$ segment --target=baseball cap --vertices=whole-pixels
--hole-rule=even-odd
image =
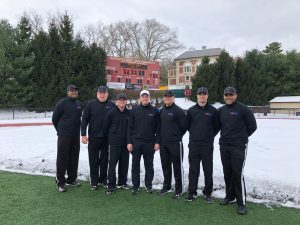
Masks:
[[[167,90],[164,94],[164,96],[166,96],[173,97],[174,95],[174,94],[171,90]]]
[[[74,90],[79,90],[77,86],[73,84],[70,84],[69,86],[68,84],[67,91]]]
[[[208,94],[208,89],[205,87],[201,87],[197,89],[197,94],[203,93]]]
[[[99,86],[98,88],[98,92],[107,92],[108,90],[109,89],[105,86]]]
[[[144,95],[142,94],[148,94],[146,95],[150,96],[150,94],[148,90],[143,90],[140,92],[140,96]]]
[[[117,100],[122,99],[122,98],[127,100],[127,97],[125,93],[119,93],[117,96]]]
[[[231,94],[235,95],[236,93],[236,91],[234,87],[226,87],[224,90],[224,95],[227,94]]]

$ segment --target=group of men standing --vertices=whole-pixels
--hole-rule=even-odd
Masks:
[[[142,155],[145,168],[145,188],[148,193],[153,193],[152,183],[154,175],[154,167],[153,162],[155,152],[159,150],[164,178],[163,187],[158,193],[162,195],[173,191],[171,186],[172,182],[172,166],[174,171],[175,187],[173,198],[180,198],[184,190],[183,150],[182,137],[189,130],[189,183],[186,201],[191,202],[197,197],[198,182],[201,161],[204,172],[205,182],[203,193],[207,203],[214,203],[211,196],[213,189],[213,160],[214,138],[221,129],[221,134],[219,143],[226,187],[226,197],[220,201],[220,205],[226,205],[236,200],[238,207],[238,213],[243,214],[247,213],[246,202],[246,194],[243,171],[247,153],[248,138],[256,129],[256,122],[253,114],[248,107],[236,101],[237,95],[236,90],[232,87],[225,88],[224,93],[225,105],[218,110],[208,103],[208,90],[204,86],[197,89],[197,103],[185,112],[174,103],[175,98],[174,93],[169,90],[164,93],[164,106],[159,110],[150,104],[150,94],[148,90],[141,90],[139,104],[131,110],[126,109],[127,97],[124,93],[117,94],[116,105],[108,99],[108,90],[106,86],[99,86],[96,100],[89,101],[85,107],[81,119],[81,108],[78,99],[78,88],[74,85],[69,85],[67,89],[67,97],[58,102],[53,113],[52,121],[57,131],[58,138],[57,145],[57,166],[56,179],[57,189],[60,193],[66,191],[65,185],[80,186],[80,183],[76,180],[80,145],[80,127],[82,144],[88,144],[88,149],[90,169],[90,184],[92,190],[97,190],[100,184],[107,188],[107,194],[113,194],[116,188],[129,189],[127,178],[129,162],[129,154],[132,154],[132,191],[134,195],[138,194],[140,186],[140,164]],[[118,181],[116,177],[116,167],[118,163]],[[64,179],[67,171],[68,178]],[[88,127],[88,136],[86,132]]]

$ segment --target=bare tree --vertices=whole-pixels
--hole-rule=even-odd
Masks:
[[[104,29],[104,25],[100,20],[96,25],[92,24],[90,24],[84,27],[83,34],[82,33],[85,42],[88,46],[92,45],[94,43],[98,45],[99,46],[101,45],[103,41]]]
[[[167,58],[173,57],[176,51],[183,48],[183,44],[178,41],[178,36],[176,30],[173,30],[153,19],[146,20],[141,23],[131,20],[121,21],[104,26],[103,24],[96,26],[90,25],[85,28],[84,33],[85,42],[88,44],[95,43],[105,49],[108,55],[123,57],[129,57],[147,60],[163,60]]]
[[[160,23],[154,19],[146,20],[142,23],[141,42],[143,43],[141,51],[145,59],[150,60],[162,60],[169,57],[175,53],[179,49],[183,48],[183,44],[181,44],[178,40],[177,32],[164,25]]]

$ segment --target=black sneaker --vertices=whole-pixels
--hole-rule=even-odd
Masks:
[[[79,187],[81,186],[81,183],[77,181],[72,181],[74,182],[66,182],[67,187],[68,186]]]
[[[167,194],[168,193],[172,192],[172,191],[171,187],[170,189],[162,188],[158,193],[158,194],[163,195]]]
[[[146,186],[145,190],[146,188],[146,192],[152,194],[153,192],[153,188],[149,187],[151,188],[147,188]]]
[[[211,195],[205,195],[205,199],[206,203],[211,204],[213,204],[213,197],[212,199]]]
[[[196,195],[191,193],[188,193],[188,195],[186,199],[186,202],[191,202],[195,200],[196,199]]]
[[[247,209],[245,205],[239,205],[237,209],[237,213],[241,215],[243,215],[247,214]]]
[[[103,187],[106,188],[108,187],[107,183],[99,183],[97,184]]]
[[[59,185],[61,186],[57,186],[57,191],[60,192],[66,192],[67,189],[66,189],[64,185]]]
[[[92,187],[91,185],[91,190],[95,191],[98,190],[98,186],[97,185],[93,185]]]
[[[175,194],[171,197],[174,199],[177,199],[181,198],[182,194],[183,193],[173,193]]]
[[[139,188],[133,188],[132,190],[132,194],[135,195],[137,195],[138,191],[139,193]]]
[[[219,203],[219,204],[224,206],[229,204],[233,202],[234,202],[235,199],[231,199],[226,198],[222,199]]]
[[[126,184],[123,185],[117,185],[117,188],[122,189],[126,189],[127,190],[131,188]]]
[[[113,194],[114,193],[114,189],[108,189],[106,193],[109,195]]]

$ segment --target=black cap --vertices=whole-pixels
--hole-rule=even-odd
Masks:
[[[105,86],[99,86],[98,88],[98,92],[107,92],[108,90],[109,89]]]
[[[224,90],[224,95],[227,94],[231,94],[235,95],[236,93],[236,91],[234,87],[226,87]]]
[[[70,84],[69,86],[68,84],[67,91],[73,90],[77,90],[78,91],[79,90],[77,86],[73,84]]]
[[[201,87],[197,89],[197,94],[203,93],[208,94],[208,89],[205,87]]]
[[[171,90],[167,90],[164,95],[165,96],[173,97],[174,95],[174,94]]]
[[[117,100],[122,99],[122,98],[127,100],[128,99],[125,93],[119,93],[117,96]]]

